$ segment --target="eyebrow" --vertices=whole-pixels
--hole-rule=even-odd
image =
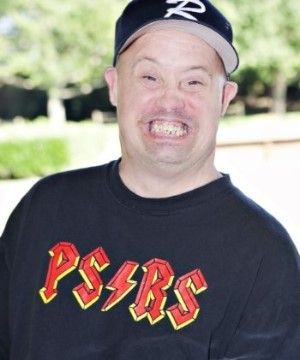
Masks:
[[[195,65],[193,66],[189,66],[183,70],[184,72],[195,71],[200,70],[206,72],[208,76],[212,77],[212,75],[210,71],[204,66],[199,65]],[[154,58],[146,56],[139,59],[133,64],[133,68],[136,68],[138,64],[139,64],[144,61],[148,61],[153,63],[156,65],[160,65],[160,62],[158,61]]]
[[[184,72],[195,71],[200,70],[204,72],[210,77],[212,77],[212,73],[204,66],[196,65],[197,66],[192,66],[185,69]]]
[[[145,57],[139,58],[133,65],[133,66],[131,67],[136,68],[138,64],[144,61],[148,61],[157,64],[155,65],[159,65],[159,62],[155,59],[147,56]]]

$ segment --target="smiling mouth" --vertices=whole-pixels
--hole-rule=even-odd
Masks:
[[[188,126],[185,124],[181,122],[173,122],[162,120],[154,120],[149,123],[149,132],[155,136],[170,137],[179,138],[187,135],[188,133]]]

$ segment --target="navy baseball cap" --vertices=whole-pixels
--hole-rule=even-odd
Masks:
[[[149,32],[165,29],[171,29],[189,33],[199,37],[212,47],[216,51],[223,62],[226,73],[230,74],[237,69],[239,62],[238,54],[232,43],[233,41],[233,34],[231,25],[218,9],[211,4],[208,0],[194,0],[190,1],[172,0],[132,0],[126,7],[118,20],[116,24],[115,43],[115,51],[113,63],[115,65],[119,55],[123,52],[139,37]]]

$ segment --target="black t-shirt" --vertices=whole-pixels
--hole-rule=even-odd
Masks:
[[[233,186],[228,175],[199,188],[180,195],[161,199],[141,198],[125,187],[118,173],[118,160],[102,166],[53,175],[38,182],[21,201],[11,216],[0,241],[0,360],[71,360],[197,359],[242,360],[275,359],[300,360],[299,322],[300,318],[300,305],[299,256],[287,233],[275,219]]]

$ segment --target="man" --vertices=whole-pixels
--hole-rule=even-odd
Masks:
[[[114,66],[105,72],[111,101],[117,108],[122,154],[121,159],[102,166],[54,175],[44,179],[34,186],[15,209],[1,238],[0,267],[0,358],[13,360],[54,359],[191,359],[296,360],[300,358],[299,316],[299,257],[287,233],[277,221],[233,186],[228,175],[220,174],[214,166],[215,141],[218,123],[237,91],[237,85],[227,79],[238,66],[238,56],[232,44],[231,25],[209,1],[136,0],[129,3],[117,23]]]

